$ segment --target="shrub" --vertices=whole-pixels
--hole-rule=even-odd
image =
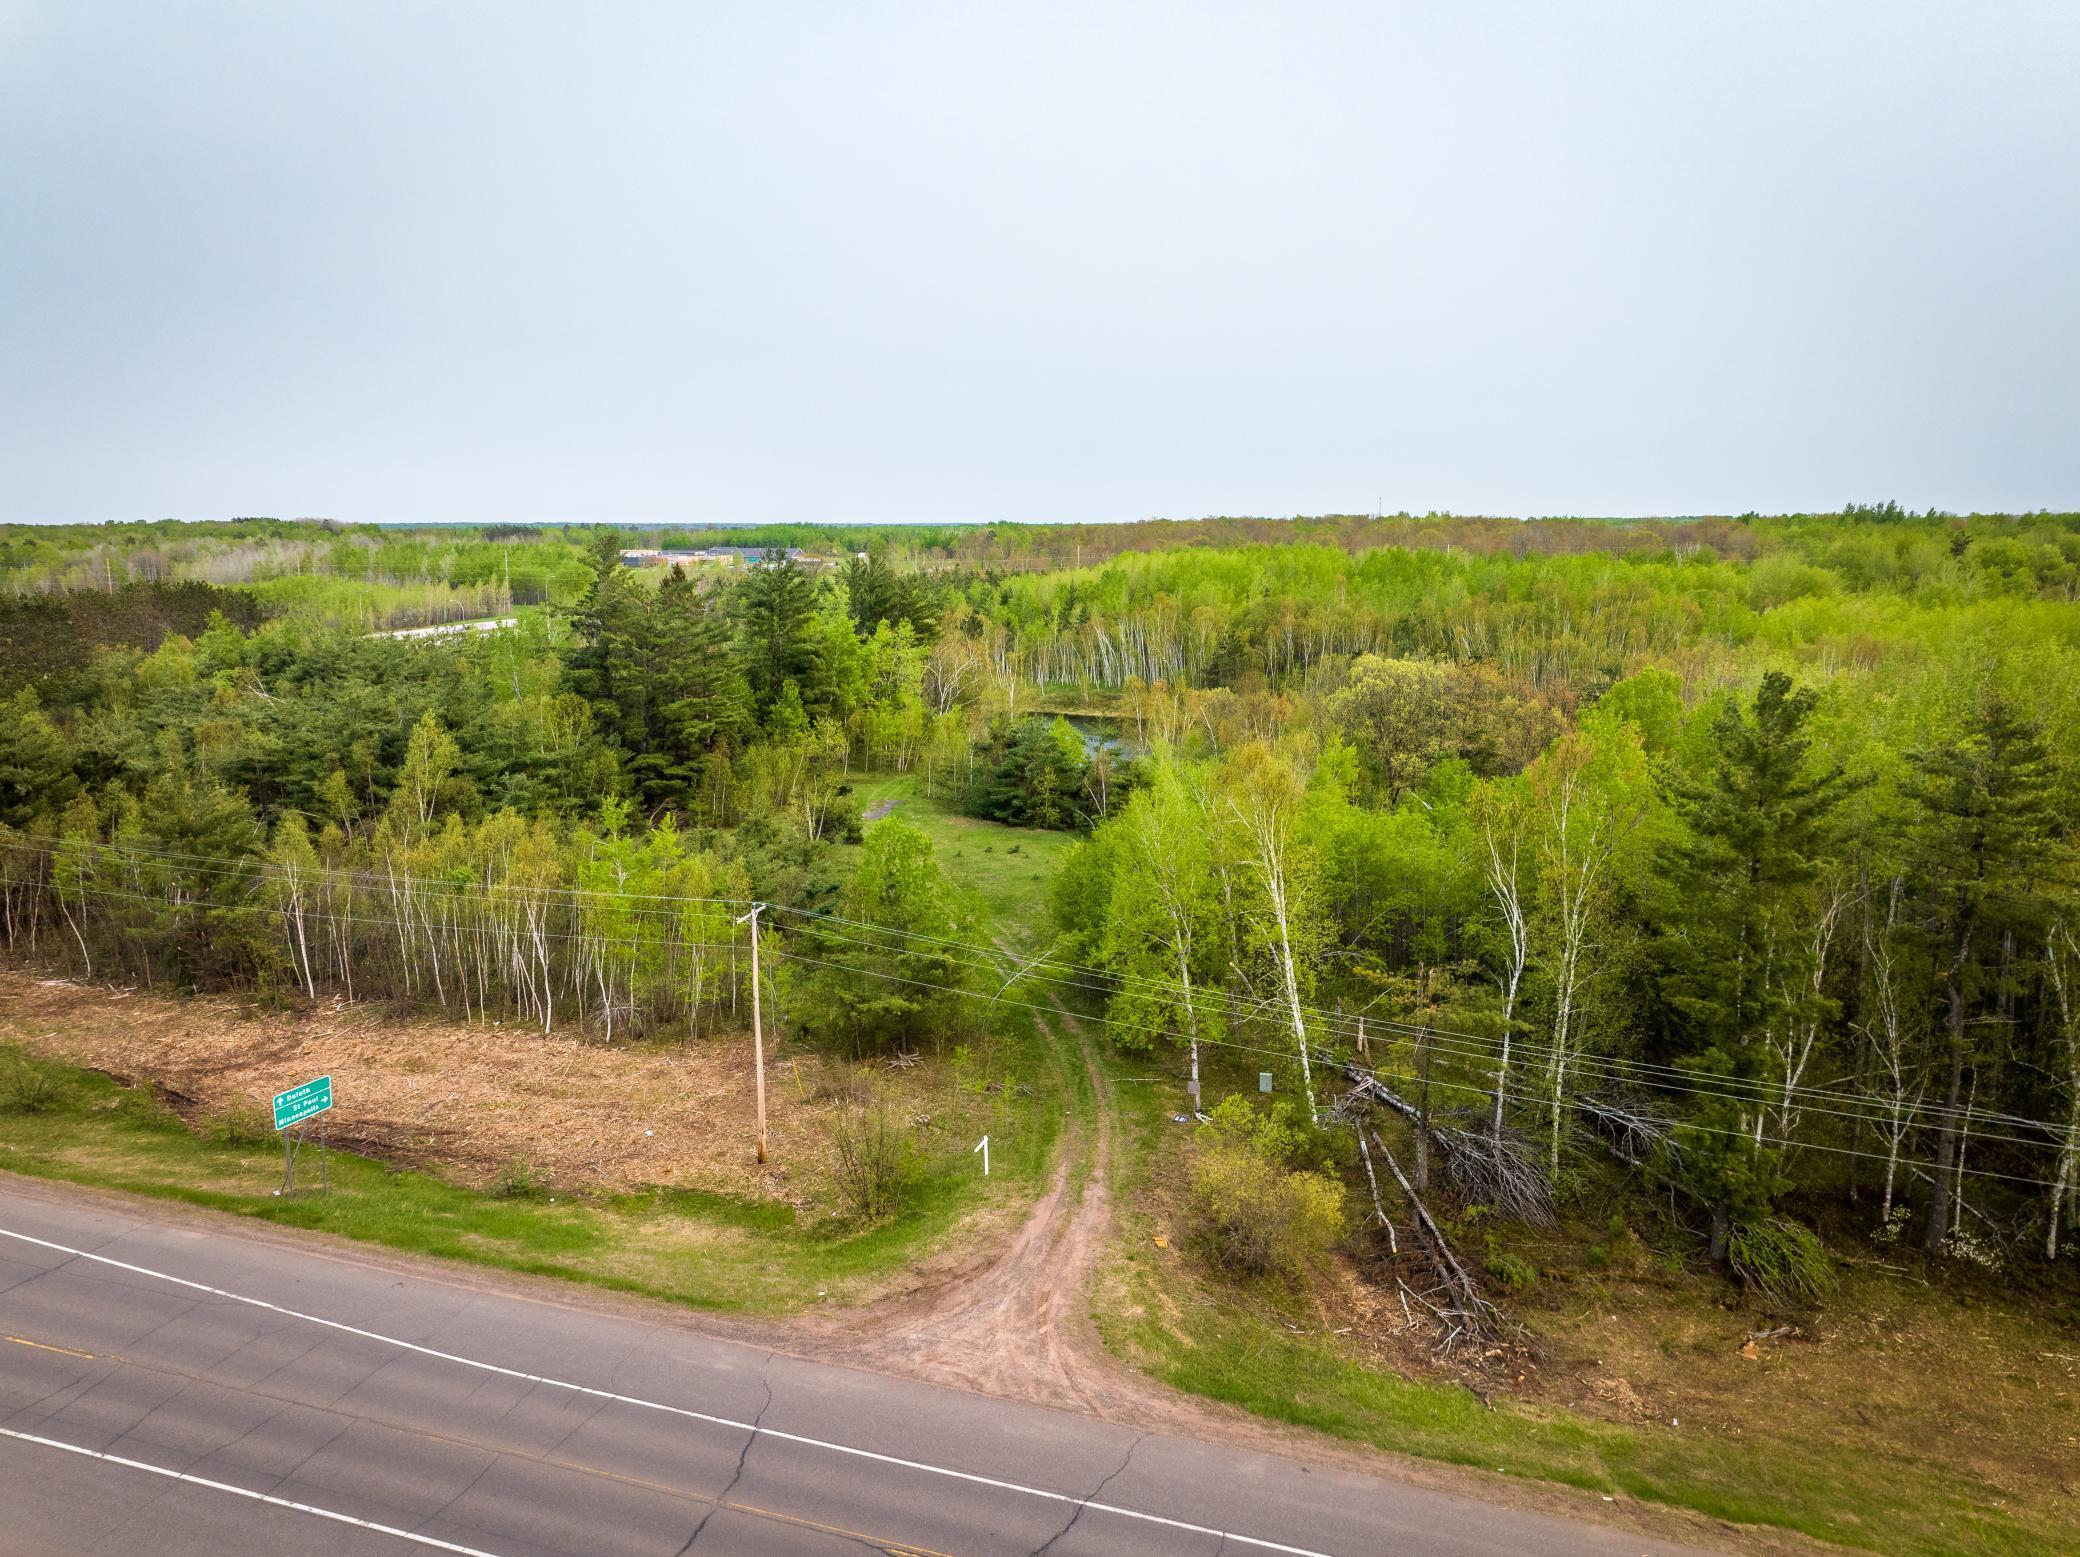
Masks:
[[[58,1078],[48,1069],[18,1056],[10,1056],[0,1066],[0,1109],[27,1114],[40,1114],[55,1110],[62,1100],[63,1090]]]
[[[1195,1234],[1216,1261],[1231,1269],[1249,1273],[1300,1277],[1315,1267],[1345,1230],[1344,1186],[1326,1174],[1283,1169],[1252,1150],[1215,1138],[1203,1143],[1193,1173],[1191,1212]]]
[[[492,1186],[492,1193],[499,1198],[531,1200],[542,1198],[546,1193],[546,1187],[527,1160],[515,1158],[507,1165]]]
[[[832,1137],[835,1155],[834,1180],[840,1202],[851,1215],[863,1221],[877,1221],[895,1214],[900,1208],[909,1177],[910,1160],[907,1144],[885,1103],[876,1101],[850,1104],[833,1116]]]
[[[275,1135],[270,1112],[242,1098],[228,1104],[214,1115],[211,1121],[210,1134],[221,1144],[233,1147],[243,1147],[265,1144]]]
[[[1730,1232],[1727,1248],[1728,1263],[1744,1284],[1755,1288],[1775,1302],[1790,1304],[1813,1302],[1834,1290],[1835,1272],[1824,1246],[1813,1232],[1796,1221],[1776,1217],[1736,1224]]]
[[[1330,1173],[1300,1169],[1295,1165],[1321,1158],[1321,1141],[1285,1101],[1260,1112],[1246,1096],[1229,1095],[1211,1110],[1200,1133],[1190,1204],[1191,1231],[1218,1264],[1249,1274],[1277,1274],[1296,1279],[1311,1270],[1346,1230],[1344,1185]]]
[[[1514,1293],[1522,1293],[1529,1290],[1536,1282],[1537,1272],[1533,1265],[1520,1257],[1495,1247],[1491,1238],[1483,1266],[1486,1274],[1505,1290]]]
[[[1208,1115],[1202,1139],[1213,1145],[1241,1151],[1267,1164],[1280,1167],[1296,1165],[1306,1157],[1310,1144],[1308,1129],[1299,1122],[1293,1105],[1282,1100],[1273,1104],[1268,1112],[1259,1112],[1245,1096],[1231,1094],[1223,1098]]]

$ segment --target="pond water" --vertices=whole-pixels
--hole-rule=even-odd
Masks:
[[[1115,719],[1084,715],[1064,716],[1066,722],[1082,740],[1086,757],[1091,757],[1100,747],[1109,747],[1115,756],[1133,756],[1141,754],[1140,749],[1125,733],[1120,721]]]

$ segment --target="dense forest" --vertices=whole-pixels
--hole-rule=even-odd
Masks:
[[[1915,516],[1884,504],[1830,515],[1640,523],[1411,518],[840,532],[779,527],[727,535],[812,552],[728,568],[629,568],[622,546],[711,542],[703,531],[364,529],[271,521],[0,531],[7,681],[0,724],[0,931],[11,948],[97,978],[402,1000],[618,1035],[710,1032],[746,994],[735,917],[761,899],[798,1025],[854,1052],[958,1036],[980,970],[970,914],[900,822],[862,831],[851,780],[894,770],[982,815],[1084,835],[1055,888],[1056,951],[1034,976],[1096,987],[1118,1047],[1176,1053],[1197,1103],[1203,1053],[1281,1069],[1323,1119],[1358,1090],[1408,1118],[1416,1190],[1436,1176],[1525,1218],[1548,1214],[1588,1162],[1617,1162],[1681,1211],[1707,1257],[1789,1291],[1818,1277],[1817,1228],[1848,1218],[1875,1236],[1988,1262],[2070,1260],[2080,1182],[2080,516]],[[426,640],[380,636],[396,625],[514,612],[512,628]],[[1103,717],[1116,740],[1090,740],[1060,714]]]

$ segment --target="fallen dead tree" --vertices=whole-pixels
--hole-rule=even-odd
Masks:
[[[1430,1289],[1419,1293],[1401,1281],[1404,1306],[1410,1296],[1434,1316],[1443,1330],[1438,1349],[1447,1355],[1463,1341],[1485,1342],[1496,1337],[1502,1326],[1500,1312],[1485,1298],[1377,1131],[1361,1131],[1361,1141],[1367,1132],[1401,1188],[1431,1256],[1440,1281]]]
[[[1455,1188],[1469,1202],[1489,1205],[1506,1218],[1539,1226],[1551,1226],[1555,1220],[1549,1187],[1541,1164],[1527,1142],[1516,1132],[1468,1129],[1432,1117],[1426,1121],[1420,1109],[1366,1068],[1347,1062],[1340,1067],[1355,1099],[1384,1106],[1426,1132]]]
[[[1681,1153],[1673,1123],[1643,1104],[1620,1098],[1602,1098],[1581,1092],[1573,1100],[1576,1111],[1587,1122],[1595,1139],[1617,1158],[1634,1169],[1649,1170],[1657,1157],[1679,1157]]]
[[[1331,1117],[1353,1129],[1358,1143],[1360,1158],[1369,1185],[1375,1221],[1386,1233],[1390,1255],[1399,1257],[1399,1240],[1395,1225],[1385,1211],[1368,1143],[1364,1104],[1353,1094],[1345,1094],[1330,1110]]]
[[[1412,1328],[1417,1322],[1410,1300],[1431,1316],[1439,1328],[1438,1350],[1446,1356],[1464,1342],[1486,1343],[1496,1339],[1505,1326],[1501,1314],[1487,1298],[1372,1122],[1374,1106],[1384,1106],[1422,1126],[1411,1106],[1361,1067],[1342,1067],[1352,1086],[1331,1108],[1330,1116],[1354,1129],[1373,1204],[1375,1220],[1386,1232],[1390,1256],[1398,1260],[1401,1250],[1395,1225],[1385,1210],[1374,1165],[1375,1152],[1386,1165],[1403,1194],[1436,1280],[1421,1290],[1397,1276],[1401,1305]],[[1448,1167],[1459,1161],[1479,1167],[1492,1159],[1467,1147],[1473,1135],[1456,1127],[1431,1125],[1431,1135]]]

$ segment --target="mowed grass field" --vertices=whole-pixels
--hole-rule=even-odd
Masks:
[[[1070,833],[1019,828],[961,814],[944,794],[929,796],[919,775],[862,773],[851,776],[852,795],[864,813],[881,808],[918,826],[932,839],[939,864],[951,879],[975,897],[987,916],[990,933],[1003,945],[1029,955],[1044,948],[1048,937],[1048,894],[1062,857],[1077,841]]]

